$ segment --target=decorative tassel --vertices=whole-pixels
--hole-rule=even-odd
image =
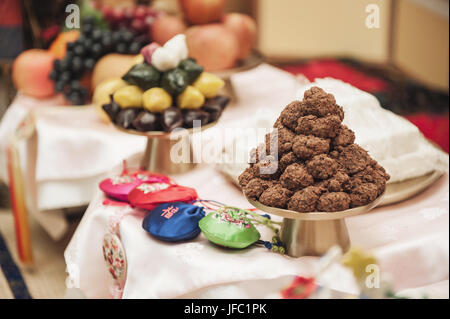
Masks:
[[[23,186],[23,181],[18,152],[15,144],[9,146],[7,150],[10,197],[15,225],[15,232],[19,258],[22,263],[26,265],[30,265],[33,263],[33,259],[30,230],[28,220],[28,214],[26,206],[24,184]]]
[[[31,239],[31,235],[28,220],[28,213],[26,205],[26,197],[24,184],[21,167],[21,163],[18,148],[19,141],[30,137],[35,133],[34,119],[32,116],[28,116],[21,123],[12,138],[7,148],[7,163],[11,204],[14,217],[15,226],[16,242],[20,261],[26,265],[33,265],[33,259]]]
[[[282,254],[283,256],[285,253],[285,248],[284,244],[280,241],[279,240],[273,241],[272,242],[259,240],[257,243],[257,244],[261,244],[265,246],[264,247],[273,252]]]

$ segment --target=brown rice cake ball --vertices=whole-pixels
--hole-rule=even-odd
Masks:
[[[289,201],[288,205],[288,209],[291,210],[304,213],[316,211],[316,205],[322,193],[322,189],[314,186],[310,186],[296,192]]]
[[[356,177],[352,176],[347,183],[343,185],[343,191],[348,192],[346,193],[351,193],[353,190],[354,189],[360,186],[363,182],[361,179]]]
[[[335,115],[332,115],[321,118],[319,118],[313,115],[309,115],[298,118],[298,124],[296,130],[296,134],[311,135],[323,138],[331,138],[335,137],[340,127],[341,123],[339,116]]]
[[[295,137],[295,133],[284,127],[280,127],[275,131],[269,134],[266,134],[266,150],[271,153],[275,150],[277,150],[279,156],[291,151],[292,149],[292,144]]]
[[[337,132],[337,135],[332,140],[332,144],[334,147],[339,146],[346,146],[354,143],[355,139],[355,135],[354,132],[344,125],[341,125]]]
[[[280,171],[284,172],[286,168],[290,165],[296,162],[297,162],[298,159],[297,158],[293,152],[289,152],[289,153],[283,155],[280,160],[279,163]]]
[[[333,176],[329,179],[325,180],[321,180],[316,183],[315,186],[322,187],[326,189],[327,191],[332,192],[343,192],[345,189],[345,185],[349,182],[350,178],[345,172],[346,171],[338,170],[338,172]]]
[[[337,159],[339,156],[339,151],[335,149],[333,150],[331,150],[328,155],[332,158],[335,159]]]
[[[330,140],[324,139],[318,137],[302,135],[299,135],[294,138],[293,149],[292,147],[294,153],[299,159],[306,160],[316,155],[328,153],[330,146]]]
[[[352,188],[350,195],[351,203],[351,207],[357,207],[366,205],[372,202],[377,198],[379,190],[378,189],[376,185],[372,183],[360,183],[360,184]]]
[[[350,179],[350,177],[342,170],[338,170],[338,172],[331,178],[329,180],[328,190],[331,192],[340,192],[344,190],[344,185],[348,183]]]
[[[377,166],[375,168],[373,176],[374,176],[374,180],[376,184],[378,189],[378,193],[377,196],[381,195],[385,191],[388,180],[389,182],[390,176],[387,172],[386,172],[384,168],[377,164]],[[385,181],[383,184],[381,179],[382,177]]]
[[[329,191],[328,189],[329,187],[329,180],[317,180],[313,185],[313,186],[321,189],[322,193],[325,193]]]
[[[282,187],[280,184],[276,184],[270,187],[263,192],[258,201],[267,206],[282,208],[286,208],[287,204],[289,200],[292,195],[292,191]]]
[[[271,181],[263,180],[259,178],[255,178],[251,180],[250,180],[244,188],[243,190],[246,197],[256,200],[258,200],[262,193],[274,184]]]
[[[342,107],[336,104],[334,96],[325,92],[324,90],[316,86],[315,86],[306,91],[305,91],[302,103],[300,109],[300,113],[303,115],[313,115],[319,117],[325,117],[329,115],[338,115],[341,122],[344,118],[344,113]]]
[[[275,122],[273,126],[273,128],[278,128],[285,127],[282,123],[281,116],[282,115],[280,115]]]
[[[283,173],[280,178],[281,185],[286,188],[295,191],[304,188],[313,184],[315,179],[309,174],[304,165],[295,163],[288,166]]]
[[[385,179],[386,182],[390,180],[390,176],[382,166],[378,164],[375,160],[372,160],[372,164],[371,165],[372,167],[377,173],[378,174]]]
[[[372,160],[366,151],[357,144],[353,144],[343,147],[337,147],[338,154],[336,158],[339,163],[345,168],[347,174],[352,175],[357,173],[363,170],[370,164]],[[336,156],[334,152],[333,151],[333,156]]]
[[[377,197],[384,193],[386,188],[386,184],[375,184],[377,188]]]
[[[374,168],[373,166],[367,166],[365,169],[353,175],[353,178],[359,178],[362,182],[366,182],[375,184],[379,186],[385,185],[390,176],[386,174],[386,173],[378,168]]]
[[[281,173],[279,168],[279,164],[277,159],[276,158],[270,155],[264,158],[254,165],[257,175],[258,176],[263,179],[269,180],[278,179]]]
[[[257,171],[255,167],[249,167],[241,173],[241,174],[238,178],[239,185],[243,188],[247,185],[249,181],[256,177],[257,177]]]
[[[364,170],[352,176],[353,179],[357,179],[361,181],[361,183],[371,183],[375,185],[376,185],[378,192],[377,191],[377,196],[381,195],[385,190],[386,186],[386,182],[388,181],[390,177],[389,175],[385,173],[384,169],[382,170],[378,168],[375,168],[371,166],[369,166]]]
[[[334,212],[343,211],[349,209],[351,200],[350,201],[350,197],[347,193],[341,192],[332,192],[321,195],[317,203],[317,210],[323,212]]]
[[[301,111],[301,102],[299,101],[293,101],[285,107],[285,108],[281,113],[280,118],[283,125],[292,130],[295,131],[296,128],[298,124],[297,122],[299,117],[302,116]]]
[[[265,159],[269,156],[271,155],[271,154],[267,152],[271,150],[266,150],[266,146],[264,143],[260,143],[257,148],[254,148],[250,151],[249,162],[252,165],[257,163]]]
[[[320,179],[324,180],[329,178],[336,174],[339,167],[338,163],[335,160],[324,154],[320,154],[315,156],[307,162],[306,167],[308,172],[316,179]]]

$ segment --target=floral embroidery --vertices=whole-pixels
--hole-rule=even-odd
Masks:
[[[225,222],[233,224],[239,227],[240,228],[250,228],[251,226],[250,222],[248,220],[245,216],[245,213],[236,210],[228,209],[229,210],[218,212],[214,212],[212,217],[220,222]]]
[[[148,178],[148,176],[144,174],[138,174],[137,173],[136,178],[142,181],[146,181]]]
[[[137,189],[141,190],[145,194],[151,193],[162,190],[167,189],[169,186],[169,184],[163,183],[155,183],[151,184],[147,183],[145,183],[138,186]]]
[[[125,278],[126,272],[126,260],[124,250],[119,238],[114,235],[109,233],[104,236],[103,241],[103,253],[104,259],[108,266],[108,270],[112,276],[115,280],[119,280]]]
[[[143,182],[151,182],[155,183],[159,182],[163,182],[165,181],[162,177],[154,176],[150,176],[147,174],[142,173],[139,173],[135,174],[125,174],[111,177],[110,179],[112,184],[114,185],[118,185],[131,183],[137,180]]]
[[[131,183],[136,179],[129,175],[122,175],[118,176],[114,176],[110,178],[113,185],[116,185],[125,184]]]

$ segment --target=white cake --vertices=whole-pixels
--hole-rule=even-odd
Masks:
[[[434,170],[447,171],[449,163],[447,154],[438,149],[426,140],[417,127],[405,119],[381,107],[377,99],[372,95],[339,80],[328,78],[324,79],[318,79],[314,82],[303,85],[298,91],[297,98],[302,101],[304,92],[313,86],[317,86],[334,95],[337,103],[343,107],[345,113],[344,124],[355,132],[357,143],[369,152],[369,154],[383,166],[391,176],[390,183],[397,182],[424,175]],[[261,127],[261,123],[266,123],[271,126],[280,113],[284,106],[280,105],[280,109],[265,111],[262,120],[255,115],[248,119],[243,119],[242,122],[251,127]],[[235,178],[247,167],[247,163],[221,164],[219,168],[229,175]],[[235,143],[235,147],[239,147],[239,143]],[[269,117],[273,121],[266,121]]]

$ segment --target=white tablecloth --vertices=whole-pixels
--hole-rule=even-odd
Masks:
[[[125,158],[137,152],[143,152],[147,140],[143,137],[126,134],[101,121],[93,106],[84,107],[58,106],[62,101],[58,97],[47,100],[38,100],[19,94],[2,118],[0,126],[0,179],[7,182],[5,150],[9,142],[9,138],[21,121],[29,114],[34,114],[37,137],[36,176],[25,176],[28,182],[35,181],[38,185],[38,205],[41,210],[81,206],[89,203],[93,193],[93,189],[100,178]]]
[[[111,216],[124,211],[128,212],[120,224],[120,234],[128,260],[128,274],[123,293],[123,298],[230,297],[254,298],[279,297],[278,291],[296,275],[308,276],[315,271],[317,257],[293,258],[272,253],[261,247],[255,247],[243,250],[231,250],[220,248],[208,242],[203,235],[190,242],[182,243],[166,243],[153,239],[141,227],[144,211],[123,207],[103,205],[104,195],[98,190],[64,254],[72,282],[89,298],[109,298],[112,280],[102,256],[102,239],[108,230],[108,221]],[[352,244],[372,251],[379,261],[382,276],[392,276],[395,291],[409,289],[409,295],[419,297],[425,292],[431,297],[448,297],[449,249],[449,179],[446,173],[438,182],[421,194],[400,204],[378,208],[367,214],[347,219]],[[238,189],[211,167],[203,166],[187,174],[174,177],[178,183],[195,188],[202,199],[211,199],[249,209],[249,204]],[[347,269],[335,264],[324,277],[322,283],[335,290],[353,293],[358,291],[353,278]],[[270,233],[261,227],[262,238],[270,239]]]
[[[56,241],[68,230],[68,225],[60,209],[87,205],[91,199],[97,184],[105,177],[105,173],[121,162],[125,158],[137,152],[141,152],[145,149],[146,141],[144,137],[126,134],[101,121],[93,106],[74,107],[70,106],[60,106],[63,102],[60,97],[43,100],[39,100],[25,96],[19,93],[5,114],[0,123],[0,180],[8,183],[6,150],[17,127],[28,116],[33,116],[35,125],[35,134],[33,138],[22,140],[18,145],[28,207],[29,211]],[[31,149],[36,149],[35,155],[27,152]]]

